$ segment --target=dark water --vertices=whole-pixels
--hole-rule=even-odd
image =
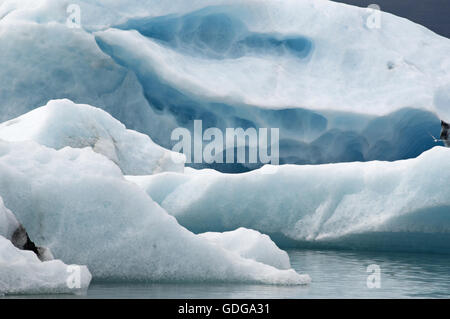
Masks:
[[[302,298],[450,298],[450,256],[438,255],[395,253],[380,253],[337,251],[291,250],[289,253],[292,265],[299,273],[308,273],[312,279],[312,283],[307,286],[295,286],[291,287],[263,285],[227,284],[107,284],[92,283],[86,295],[80,296],[61,295],[55,296],[26,296],[26,298],[166,298],[291,298],[297,299]],[[367,267],[373,264],[380,266],[380,288],[369,289],[367,285],[368,272]],[[17,298],[13,296],[8,298]]]

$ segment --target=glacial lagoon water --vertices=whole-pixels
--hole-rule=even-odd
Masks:
[[[7,298],[171,298],[179,299],[198,298],[291,298],[295,299],[308,298],[450,298],[450,256],[442,255],[403,253],[394,253],[318,250],[288,250],[292,265],[299,273],[308,273],[312,279],[312,283],[307,286],[282,286],[260,285],[228,284],[125,284],[98,283],[93,282],[85,295],[76,296],[66,295],[8,296]],[[380,266],[380,288],[367,288],[367,278],[371,273],[367,273],[367,267],[374,264]]]

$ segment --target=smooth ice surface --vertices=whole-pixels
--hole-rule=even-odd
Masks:
[[[238,253],[241,257],[252,259],[272,266],[279,269],[290,269],[291,267],[288,254],[284,251],[278,248],[269,236],[260,233],[254,230],[243,228],[239,228],[238,230],[220,233],[216,232],[210,232],[199,234],[199,236],[224,248]]]
[[[56,260],[41,262],[33,252],[29,251],[20,250],[12,245],[10,241],[2,236],[0,236],[0,295],[7,294],[46,294],[65,293],[70,294],[75,293],[79,293],[87,289],[91,280],[91,275],[86,266],[71,265],[71,268],[60,260]],[[70,276],[74,271],[78,271],[80,281],[72,281]],[[67,283],[73,282],[77,285],[72,286]]]
[[[79,1],[81,12],[81,28],[69,29],[65,23],[70,14],[66,10],[71,1],[51,0],[20,1],[4,0],[0,2],[0,83],[0,120],[8,120],[47,103],[50,99],[69,98],[75,102],[94,105],[104,109],[131,129],[150,135],[157,144],[169,149],[174,145],[169,135],[176,126],[192,129],[193,119],[202,119],[205,127],[280,127],[280,163],[309,164],[413,158],[435,145],[430,135],[439,135],[439,118],[450,120],[448,90],[450,83],[450,41],[410,21],[381,12],[380,28],[371,28],[369,22],[373,11],[323,0],[273,1],[254,0],[168,1],[147,0],[143,1]],[[245,171],[254,168],[243,165],[219,166],[203,165],[231,172]]]
[[[270,235],[280,246],[313,247],[336,247],[354,249],[369,249],[403,251],[450,253],[450,198],[448,192],[448,184],[450,168],[450,148],[436,147],[415,159],[392,162],[341,163],[311,166],[307,165],[298,166],[290,165],[275,167],[269,175],[266,167],[244,174],[223,174],[209,170],[196,171],[188,168],[185,174],[167,173],[130,179],[146,190],[165,210],[177,218],[180,223],[194,232],[225,231],[243,227],[251,228]],[[165,185],[161,189],[156,185]]]
[[[188,281],[192,282],[207,281],[238,282],[274,284],[306,284],[311,279],[306,275],[299,275],[293,270],[280,270],[268,265],[241,257],[238,253],[219,247],[183,228],[142,190],[134,184],[124,179],[121,171],[112,161],[88,148],[78,149],[67,147],[58,151],[30,142],[10,142],[0,141],[0,193],[7,207],[11,209],[23,224],[32,238],[51,249],[55,257],[69,263],[84,264],[88,266],[94,278],[98,280],[141,281]]]
[[[46,106],[40,107],[22,116],[7,122],[0,124],[0,139],[11,141],[24,141],[31,140],[43,145],[56,149],[60,149],[69,146],[75,148],[91,147],[94,151],[107,157],[119,166],[124,174],[137,175],[158,173],[164,171],[170,171],[183,172],[185,159],[182,154],[169,151],[154,143],[148,136],[125,128],[125,126],[103,110],[87,105],[75,104],[69,100],[55,100],[49,102]]]

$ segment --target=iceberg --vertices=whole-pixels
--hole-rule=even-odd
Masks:
[[[196,233],[229,231],[241,227],[247,227],[269,235],[280,247],[365,249],[420,252],[450,253],[450,198],[448,192],[450,148],[436,147],[415,159],[392,162],[362,162],[316,165],[285,165],[277,167],[271,174],[264,173],[268,167],[242,174],[224,174],[210,170],[195,170],[186,168],[185,174],[169,172],[150,176],[126,177],[142,188],[169,213],[176,217],[179,223]]]
[[[130,1],[82,0],[77,3],[81,16],[78,27],[69,22],[71,0],[0,0],[0,122],[0,159],[0,194],[9,212],[0,201],[0,266],[8,271],[0,273],[1,292],[65,291],[66,263],[88,266],[94,279],[101,281],[190,282],[234,282],[295,285],[309,283],[310,277],[294,272],[282,247],[366,249],[450,253],[449,149],[437,146],[441,120],[450,122],[450,41],[410,21],[381,12],[380,29],[367,24],[373,11],[323,0],[218,0]],[[178,127],[193,131],[194,120],[201,120],[204,128],[280,128],[280,164],[318,164],[274,167],[231,164],[231,167],[202,163],[185,169],[183,156],[172,151],[171,133]],[[12,237],[22,224],[22,234],[51,249],[58,260],[41,262],[33,252],[20,250]],[[34,272],[48,279],[23,283],[18,279]],[[227,172],[252,171],[235,175],[202,168],[213,168]],[[91,274],[83,267],[86,278],[82,286],[87,288]],[[11,260],[22,266],[13,269]]]
[[[41,262],[33,252],[18,249],[8,240],[0,235],[0,295],[16,294],[54,294],[58,293],[71,294],[78,294],[84,292],[88,287],[91,280],[91,275],[86,266],[68,265],[59,260]],[[79,278],[74,278],[73,285],[71,279],[71,273],[77,271]]]
[[[308,275],[299,275],[292,269],[280,269],[242,256],[231,248],[227,249],[189,231],[178,224],[175,218],[169,215],[138,186],[124,179],[122,172],[111,160],[88,147],[80,149],[68,147],[56,150],[40,145],[33,141],[19,142],[0,141],[0,193],[7,207],[11,209],[33,239],[51,249],[55,257],[67,263],[87,265],[95,280],[162,282],[237,282],[296,285],[309,283],[310,279]],[[268,244],[265,238],[263,247]]]
[[[259,56],[242,57],[234,60],[226,59],[220,60],[186,56],[170,48],[133,30],[129,31],[110,29],[105,31],[95,33],[97,42],[101,48],[122,65],[135,71],[155,112],[162,112],[174,118],[178,126],[187,128],[193,132],[193,119],[201,119],[205,128],[217,127],[223,131],[229,127],[255,128],[272,127],[280,128],[280,163],[303,164],[316,164],[347,161],[392,160],[413,158],[436,145],[430,135],[439,135],[439,119],[426,108],[420,109],[420,103],[410,103],[405,100],[401,107],[396,108],[390,103],[384,114],[354,109],[320,108],[307,107],[304,103],[297,107],[291,102],[278,107],[263,107],[255,101],[249,101],[246,97],[257,89],[265,92],[258,92],[254,95],[266,101],[279,95],[270,91],[276,83],[258,83],[258,81],[271,80],[276,65],[272,68],[267,66],[272,62]],[[235,93],[241,88],[247,94],[239,93],[238,97],[224,95],[212,96],[197,87],[203,83],[215,85],[207,91],[223,93],[228,87]],[[306,93],[302,94],[300,90],[292,89],[298,95],[292,100],[303,101],[309,92],[316,97],[329,96],[308,87]],[[306,83],[311,81],[296,79],[303,73],[299,71],[283,84],[275,85],[284,88],[299,82]],[[155,132],[164,147],[171,148],[175,143]],[[195,167],[209,167],[225,170],[224,165],[204,165]],[[345,104],[337,97],[332,97],[334,103]],[[359,103],[367,101],[368,97],[355,99]],[[228,79],[229,83],[217,83],[223,79]],[[277,63],[280,58],[277,54],[273,63]],[[242,83],[241,79],[247,80],[249,84]],[[323,88],[324,92],[330,92],[328,88]],[[385,97],[388,93],[383,93],[379,96]],[[231,165],[231,171],[237,165]],[[185,70],[185,75],[178,70]],[[287,95],[282,91],[282,98]]]
[[[2,198],[0,196],[0,295],[11,294],[35,294],[58,293],[81,293],[87,289],[91,280],[91,274],[85,266],[71,265],[65,265],[61,260],[51,260],[50,252],[46,251],[47,260],[43,261],[40,260],[38,254],[27,249],[17,247],[17,242],[13,244],[16,231],[22,227],[12,212],[4,206]],[[69,284],[72,282],[70,276],[72,271],[78,271],[78,278],[74,278],[73,286]]]
[[[78,1],[82,16],[80,28],[69,28],[66,24],[68,18],[67,7],[72,2],[56,0],[20,1],[7,0],[0,2],[0,83],[0,121],[10,120],[54,99],[67,98],[77,103],[95,105],[105,110],[129,128],[148,135],[158,144],[168,149],[172,148],[171,133],[177,126],[192,130],[193,119],[203,120],[204,127],[280,128],[280,164],[310,164],[414,158],[436,145],[430,135],[439,136],[439,119],[450,121],[448,89],[450,82],[450,41],[408,20],[381,12],[381,28],[370,28],[367,23],[371,13],[366,9],[323,0],[275,1],[254,0],[172,1],[168,4],[157,0],[135,1]],[[197,168],[209,167],[231,172],[247,171],[255,167],[234,165],[230,167],[205,164]]]
[[[118,165],[124,174],[135,175],[147,175],[165,171],[183,172],[185,159],[182,154],[169,151],[156,144],[146,135],[125,128],[125,126],[103,110],[87,105],[78,105],[69,100],[55,100],[48,102],[46,106],[40,107],[24,115],[10,121],[0,124],[0,139],[11,141],[27,141],[31,140],[51,148],[60,149],[68,146],[75,148],[91,147],[94,151],[105,156]]]

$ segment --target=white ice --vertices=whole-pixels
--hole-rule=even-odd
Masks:
[[[11,239],[14,232],[19,226],[20,224],[12,212],[4,206],[3,200],[0,195],[0,236],[2,236],[10,240]]]
[[[105,110],[129,128],[151,136],[154,142],[166,148],[172,148],[171,133],[177,127],[191,128],[193,119],[202,119],[204,124],[222,129],[229,127],[261,127],[280,128],[280,163],[313,164],[349,161],[394,160],[415,157],[435,145],[430,135],[439,136],[439,118],[449,121],[450,41],[410,21],[385,13],[380,13],[380,28],[370,28],[367,23],[377,12],[324,0],[273,1],[253,0],[142,1],[106,0],[80,1],[81,28],[70,28],[65,24],[70,15],[66,10],[72,2],[68,0],[1,0],[0,5],[0,76],[0,121],[9,120],[45,104],[50,100],[67,98],[77,103],[93,105]],[[410,108],[432,111],[435,115],[418,112]]]
[[[223,281],[283,284],[308,283],[309,277],[297,274],[290,268],[285,257],[266,236],[250,231],[233,231],[242,227],[277,236],[279,242],[296,245],[333,245],[346,248],[375,248],[449,253],[450,238],[448,180],[450,150],[436,147],[413,160],[308,166],[285,166],[276,168],[276,174],[264,174],[264,169],[240,175],[228,175],[210,171],[164,172],[156,175],[124,178],[123,174],[150,174],[170,170],[181,171],[181,166],[166,164],[168,152],[156,146],[151,139],[131,131],[98,109],[61,100],[25,114],[53,99],[70,98],[73,102],[97,105],[129,127],[150,135],[156,144],[167,145],[171,130],[200,115],[215,123],[228,116],[227,120],[252,120],[259,126],[268,126],[280,117],[278,112],[270,118],[261,116],[269,109],[304,108],[318,113],[299,116],[298,121],[316,118],[323,126],[314,139],[333,127],[334,112],[350,112],[339,118],[341,129],[363,131],[369,119],[408,107],[429,110],[450,122],[450,41],[408,20],[382,13],[379,28],[368,28],[367,21],[374,12],[324,0],[271,1],[255,0],[169,1],[81,0],[81,29],[71,29],[66,26],[68,0],[0,0],[0,121],[24,115],[1,126],[2,138],[11,141],[34,140],[25,142],[0,142],[0,194],[36,242],[50,247],[57,258],[69,263],[87,264],[96,278],[104,279],[160,281]],[[182,32],[174,32],[175,44],[144,34],[146,23],[157,17],[166,19],[172,13],[176,26],[186,19],[201,26],[191,38]],[[232,50],[244,35],[271,42],[293,40],[305,46],[300,55],[284,42],[281,50],[263,45],[256,49],[249,44],[238,54]],[[303,142],[304,137],[288,113],[288,121],[280,120],[280,128]],[[11,215],[4,209],[0,214],[0,231],[8,237]],[[243,238],[252,238],[254,245],[239,248],[234,242]],[[4,239],[6,257],[29,252],[14,251]],[[398,132],[374,132],[392,142]],[[197,235],[190,232],[230,231],[234,233]],[[132,23],[141,31],[123,29]],[[417,134],[426,134],[418,123]],[[159,97],[168,105],[157,105]]]
[[[233,250],[227,250],[183,228],[142,190],[133,183],[125,180],[120,170],[112,161],[88,148],[78,149],[67,147],[57,151],[31,142],[12,142],[0,141],[0,193],[5,203],[23,224],[32,238],[40,244],[50,248],[55,257],[69,263],[88,265],[94,279],[132,281],[181,281],[198,282],[213,281],[295,285],[309,283],[308,275],[299,275],[292,269],[283,270],[243,257]]]
[[[266,166],[262,169],[243,174],[223,174],[210,170],[186,169],[186,174],[166,173],[151,176],[129,177],[129,179],[139,185],[168,212],[177,218],[180,223],[191,230],[197,232],[234,230],[239,227],[247,227],[274,236],[278,243],[303,247],[326,246],[349,248],[362,248],[450,253],[450,197],[448,191],[450,176],[450,148],[436,147],[415,159],[392,162],[345,163],[320,165],[287,165],[275,167]]]
[[[222,36],[232,44],[240,29],[237,21],[243,21],[252,34],[279,34],[288,38],[309,39],[313,44],[307,57],[301,58],[291,54],[271,54],[265,47],[258,53],[248,50],[242,57],[235,59],[225,50],[224,59],[211,59],[202,55],[200,49],[192,56],[185,47],[172,48],[155,39],[145,37],[134,31],[122,31],[111,29],[95,33],[98,38],[114,48],[116,55],[139,73],[138,66],[134,67],[135,61],[142,61],[143,65],[169,83],[183,92],[201,96],[206,100],[225,101],[229,103],[242,103],[269,108],[301,107],[314,110],[335,110],[377,115],[384,115],[407,106],[432,110],[444,119],[449,117],[448,110],[442,110],[436,103],[436,96],[450,84],[450,40],[437,35],[423,27],[407,20],[385,13],[380,13],[380,27],[370,28],[368,22],[373,13],[369,10],[322,0],[278,1],[242,1],[238,4],[231,2],[228,7],[211,8],[205,13],[198,13],[198,20],[207,24],[205,16],[217,14],[216,18],[221,18],[224,13],[229,17],[222,29],[214,29],[212,23],[207,35],[200,34],[201,30],[197,30],[198,37],[211,38]],[[216,51],[215,42],[205,40],[204,45]],[[180,32],[174,36],[180,41],[187,41]]]
[[[69,146],[75,148],[91,147],[94,151],[107,157],[119,166],[124,174],[136,175],[151,174],[166,171],[183,172],[185,159],[182,154],[169,151],[156,144],[146,135],[131,130],[127,130],[125,126],[103,110],[87,105],[78,105],[69,100],[52,100],[45,106],[40,107],[24,115],[10,121],[0,124],[0,139],[11,141],[27,141],[31,140],[43,145],[56,149],[60,149]]]
[[[236,252],[242,257],[252,259],[272,266],[279,269],[290,269],[291,267],[289,257],[287,253],[277,247],[270,237],[254,230],[243,228],[239,228],[239,229],[232,231],[220,233],[218,232],[210,232],[199,234],[199,236],[228,250]]]
[[[53,294],[57,293],[76,294],[85,291],[88,287],[92,277],[86,266],[68,265],[59,260],[41,262],[33,252],[18,249],[7,239],[0,235],[0,295],[11,294]],[[77,276],[72,278],[73,275]]]
[[[413,107],[432,110],[444,119],[450,120],[447,91],[450,81],[450,41],[413,22],[384,12],[380,13],[380,24],[371,28],[370,19],[376,13],[370,10],[324,0],[301,0],[277,1],[255,0],[172,1],[168,3],[154,0],[138,1],[79,1],[81,12],[81,29],[70,29],[65,25],[70,14],[65,11],[72,2],[68,0],[42,0],[26,1],[4,0],[0,2],[0,43],[4,49],[0,54],[0,80],[5,86],[1,95],[2,119],[11,118],[24,113],[24,107],[36,107],[53,98],[69,98],[79,103],[86,103],[104,108],[126,125],[148,133],[150,129],[144,123],[153,117],[152,125],[158,125],[158,121],[172,122],[167,113],[156,114],[149,109],[145,95],[152,96],[151,90],[142,91],[141,82],[147,77],[158,77],[183,94],[197,96],[200,100],[234,104],[242,103],[264,108],[305,108],[313,110],[334,110],[376,115],[384,115],[405,107]],[[305,58],[264,47],[260,50],[246,49],[237,60],[224,47],[223,59],[212,59],[204,56],[201,49],[192,54],[195,45],[188,36],[179,31],[173,35],[183,46],[174,47],[151,37],[145,37],[134,31],[120,31],[113,28],[136,20],[136,28],[144,32],[145,25],[151,18],[172,16],[177,22],[189,15],[207,31],[204,35],[199,27],[194,37],[204,39],[205,50],[219,50],[215,38],[229,39],[230,45],[238,42],[243,27],[247,35],[272,37],[276,39],[307,39],[312,45]],[[96,40],[111,46],[112,50],[105,53],[98,48]],[[26,76],[10,81],[12,74],[20,74],[21,70],[26,70]],[[140,74],[140,67],[150,71],[137,81],[135,74]],[[213,19],[224,22],[223,28],[218,29]],[[20,53],[20,68],[13,62]]]
[[[91,275],[86,266],[71,265],[70,267],[59,260],[54,260],[41,262],[34,252],[28,251],[20,250],[13,245],[10,240],[13,233],[19,225],[19,223],[12,212],[4,206],[2,198],[0,196],[0,295],[9,294],[34,294],[57,293],[79,293],[87,289],[91,280]],[[71,277],[72,274],[78,277]]]

